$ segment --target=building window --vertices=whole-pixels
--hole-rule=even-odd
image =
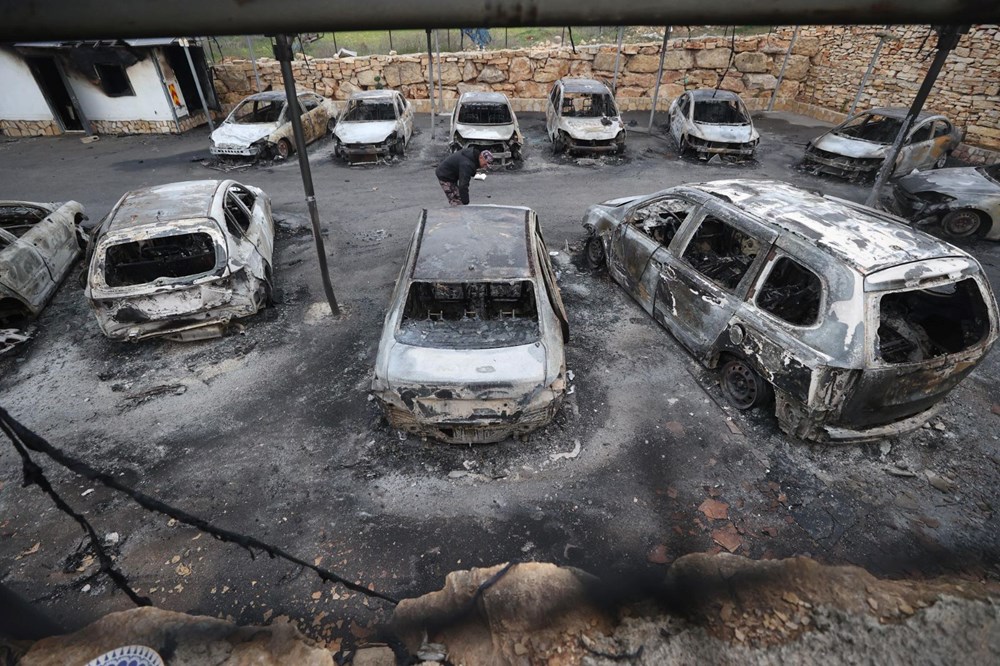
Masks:
[[[124,67],[114,64],[96,64],[95,67],[99,77],[101,87],[105,94],[111,97],[131,96],[135,95]]]

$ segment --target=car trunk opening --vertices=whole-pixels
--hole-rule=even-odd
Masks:
[[[512,281],[449,283],[415,282],[411,284],[397,337],[398,342],[415,346],[460,349],[488,349],[529,344],[540,339],[539,321],[533,285],[529,280]]]
[[[505,104],[499,103],[477,102],[473,103],[463,103],[459,111],[457,122],[461,124],[482,125],[500,125],[509,124],[513,122],[509,107]]]
[[[396,115],[393,103],[389,101],[354,100],[350,103],[342,121],[349,122],[384,121],[392,121],[396,120]]]
[[[926,289],[917,289],[885,294],[879,299],[879,323],[876,341],[876,357],[884,363],[895,364],[920,362],[960,352],[974,346],[986,337],[990,326],[989,311],[979,286],[974,279],[969,278],[958,282]]]
[[[36,206],[20,205],[11,206],[0,206],[0,229],[7,231],[17,237],[21,237],[36,224],[44,219],[49,213],[45,210]],[[0,241],[0,248],[4,243]]]
[[[125,242],[109,246],[106,251],[105,268],[105,282],[110,288],[145,284],[161,278],[173,279],[204,274],[215,269],[218,259],[214,240],[208,233],[196,232]]]
[[[743,125],[751,123],[749,118],[739,103],[733,100],[708,100],[697,102],[694,107],[693,116],[695,122],[710,124]]]

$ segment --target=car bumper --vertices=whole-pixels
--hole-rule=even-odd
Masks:
[[[935,416],[943,408],[940,402],[922,412],[902,420],[887,424],[861,429],[828,425],[822,426],[829,441],[862,441],[880,439],[901,435],[921,428],[927,421]]]
[[[829,174],[847,178],[854,177],[865,174],[872,174],[878,170],[884,160],[857,159],[843,156],[823,155],[812,152],[807,152],[804,159],[807,167],[817,172]]]
[[[601,140],[576,138],[571,136],[567,140],[567,149],[571,151],[582,152],[612,152],[619,151],[624,145],[624,141],[620,142],[614,138]]]
[[[473,146],[481,150],[486,150],[490,151],[494,158],[503,161],[512,159],[513,153],[511,146],[508,142],[500,142],[485,140],[481,141],[475,140],[464,140],[456,142],[459,147],[463,149],[470,146]]]
[[[210,147],[210,154],[220,156],[231,156],[254,157],[258,155],[260,150],[258,146],[248,146],[244,147],[232,146],[218,146],[214,145]]]
[[[390,149],[388,145],[384,144],[339,144],[336,149],[339,155],[346,161],[351,164],[373,163],[382,158],[387,158],[390,154]]]
[[[735,143],[706,141],[700,142],[689,140],[689,144],[692,150],[701,154],[716,155],[714,154],[723,155],[747,157],[752,157],[755,151],[756,144],[752,143]]]

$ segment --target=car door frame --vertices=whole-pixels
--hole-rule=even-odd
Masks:
[[[0,228],[0,235],[8,245],[0,250],[0,260],[5,271],[0,273],[0,285],[11,291],[27,305],[31,316],[38,313],[57,284],[51,273],[48,265],[36,247],[7,231]],[[15,262],[21,262],[27,270],[15,271]]]
[[[237,205],[248,214],[248,225],[246,230],[239,229],[235,235],[226,223],[231,235],[238,236],[238,241],[249,243],[255,252],[260,256],[265,267],[265,272],[271,268],[273,256],[273,227],[268,229],[266,212],[263,200],[267,196],[260,192],[232,180],[227,186],[223,198],[223,208],[227,199],[232,196]],[[252,208],[248,208],[240,198],[232,192],[236,189],[241,189],[254,196],[254,204]],[[265,274],[256,276],[263,279],[269,277]],[[225,210],[222,217],[225,218]]]
[[[942,118],[933,116],[913,125],[906,140],[900,149],[893,174],[900,176],[910,173],[915,169],[923,169],[937,161],[937,157],[932,155],[935,144],[935,139],[933,133],[933,123]],[[915,135],[924,128],[928,128],[930,137],[915,144],[911,141]]]
[[[556,81],[547,98],[546,121],[546,132],[551,142],[554,142],[556,133],[558,130],[558,120],[560,112],[563,93],[563,87],[560,81]],[[556,102],[553,101],[553,95],[556,95]]]
[[[536,214],[532,212],[534,219],[536,253],[540,268],[542,281],[545,286],[549,302],[560,324],[562,337],[564,344],[569,342],[570,336],[568,317],[561,295],[545,242],[541,232],[541,227]]]
[[[670,130],[675,140],[679,143],[684,133],[683,129],[688,118],[684,117],[683,105],[686,100],[690,100],[690,94],[686,92],[680,95],[675,101],[676,107],[672,107],[670,115]],[[691,108],[689,103],[687,109],[689,115]]]
[[[408,143],[412,134],[413,123],[412,116],[413,116],[411,106],[400,92],[395,92],[394,99],[398,117],[402,125],[404,140],[404,145]]]

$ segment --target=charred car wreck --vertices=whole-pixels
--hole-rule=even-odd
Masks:
[[[565,344],[569,336],[566,315],[535,212],[527,208],[498,206],[465,206],[441,210],[424,211],[417,225],[386,316],[376,361],[372,390],[393,428],[451,443],[489,443],[528,433],[551,421],[566,391]]]
[[[82,242],[80,225],[86,218],[81,205],[74,201],[59,204],[0,200],[0,326],[17,325],[39,314],[80,255]]]
[[[609,201],[589,208],[582,224],[592,233],[587,246],[587,259],[606,266],[614,279],[706,366],[720,369],[721,388],[734,405],[741,409],[774,404],[781,429],[800,438],[816,440],[859,440],[899,434],[919,427],[939,408],[940,402],[983,358],[997,338],[997,306],[980,264],[964,251],[905,226],[899,219],[850,202],[814,194],[778,182],[733,180],[675,187],[653,195]]]
[[[740,97],[734,92],[710,89],[685,92],[673,101],[669,110],[670,131],[682,154],[692,153],[705,159],[715,154],[734,157],[751,158],[759,141],[759,133],[754,129],[751,117]]]
[[[894,184],[895,211],[919,226],[939,224],[942,231],[947,235],[955,238],[977,236],[992,240],[1000,240],[1000,173],[1000,163],[988,166],[956,168],[914,173],[903,177]]]
[[[546,113],[546,130],[555,152],[613,152],[619,154],[625,151],[626,131],[613,95],[607,86],[599,81],[591,79],[565,78],[555,82],[548,98]]]
[[[193,340],[221,336],[231,320],[252,315],[270,303],[272,283],[271,271],[274,233],[269,197],[258,189],[229,180],[181,182],[132,191],[124,195],[97,229],[88,253],[90,257],[86,293],[103,334],[114,339],[134,341],[156,335],[175,340]]]
[[[274,158],[285,159],[294,151],[294,140],[286,97],[283,92],[271,91],[251,95],[239,103],[220,126],[212,133],[210,152],[217,156]],[[306,144],[325,136],[329,122],[337,114],[333,101],[311,92],[300,92],[297,97],[301,112],[301,118]]]
[[[489,150],[495,158],[505,164],[512,160],[520,160],[524,140],[515,114],[506,95],[499,92],[465,92],[460,97],[453,112],[451,122],[452,150],[457,151],[471,145],[483,150]]]
[[[397,91],[389,90],[353,92],[341,115],[337,119],[332,131],[335,154],[350,164],[370,164],[392,156],[403,156],[413,132],[413,106]]]
[[[805,153],[804,163],[806,168],[816,173],[824,173],[854,180],[875,176],[897,136],[908,111],[903,108],[877,108],[850,117],[843,123],[808,143]],[[942,115],[921,113],[915,121],[899,152],[891,175],[898,177],[917,169],[942,168],[951,153],[961,142],[963,133]]]

